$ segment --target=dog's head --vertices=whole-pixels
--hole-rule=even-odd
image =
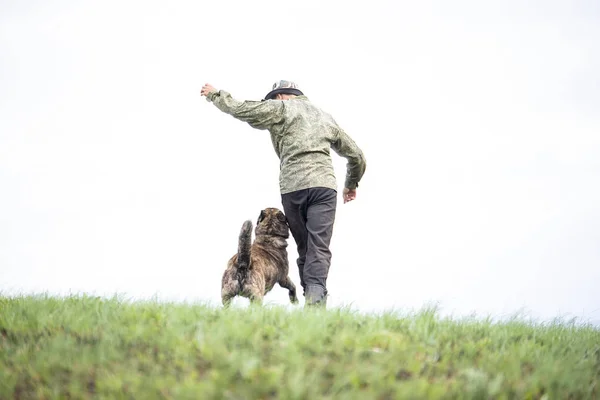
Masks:
[[[257,221],[255,233],[257,235],[270,235],[288,238],[289,236],[289,228],[286,217],[283,212],[276,208],[267,208],[262,210]]]

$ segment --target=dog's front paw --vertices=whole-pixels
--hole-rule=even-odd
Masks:
[[[290,294],[290,296],[289,297],[292,304],[298,304],[299,302],[297,297],[294,292],[294,294]]]

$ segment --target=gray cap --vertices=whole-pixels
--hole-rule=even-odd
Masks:
[[[273,99],[277,94],[303,95],[302,91],[299,90],[297,86],[294,82],[283,80],[281,80],[273,84],[272,90],[265,96],[265,100]]]

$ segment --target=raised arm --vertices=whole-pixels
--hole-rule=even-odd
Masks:
[[[230,115],[239,120],[246,122],[256,129],[268,129],[272,126],[282,121],[284,103],[280,101],[240,101],[233,98],[228,92],[216,89],[207,83],[201,90],[201,96],[206,96],[207,100],[211,102],[220,110]]]

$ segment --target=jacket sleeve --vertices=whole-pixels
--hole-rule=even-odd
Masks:
[[[366,169],[366,160],[362,152],[355,143],[343,130],[339,129],[336,135],[336,139],[332,144],[333,150],[339,155],[347,159],[347,171],[345,181],[345,187],[349,189],[356,189]]]
[[[213,103],[219,110],[230,115],[239,120],[246,122],[254,128],[263,130],[268,129],[274,125],[282,122],[283,118],[283,101],[241,101],[234,99],[227,91],[219,90],[221,91],[211,93],[207,96],[207,100]]]

